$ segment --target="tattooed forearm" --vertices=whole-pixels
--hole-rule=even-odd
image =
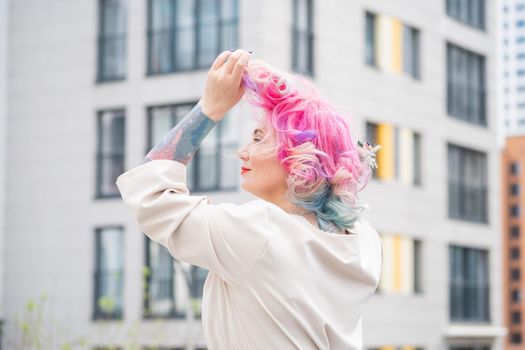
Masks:
[[[218,122],[211,119],[201,111],[201,107],[199,103],[172,129],[171,129],[161,142],[154,147],[144,158],[144,162],[161,159],[167,159],[174,160],[187,165],[206,136]]]

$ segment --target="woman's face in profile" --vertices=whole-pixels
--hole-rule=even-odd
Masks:
[[[263,141],[263,137],[267,135],[268,129],[259,123],[254,129],[251,136],[251,141],[242,147],[238,152],[239,157],[242,162],[240,171],[242,179],[241,186],[244,190],[262,199],[269,201],[273,201],[280,198],[286,192],[287,188],[286,179],[288,175],[285,169],[280,163],[275,152],[269,153],[268,149],[274,145],[274,139],[270,137]]]

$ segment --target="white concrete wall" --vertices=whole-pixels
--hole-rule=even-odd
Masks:
[[[6,232],[5,219],[6,221],[6,198],[5,194],[7,141],[7,113],[8,109],[7,102],[7,53],[8,45],[7,41],[8,19],[8,0],[0,0],[0,323],[4,318],[5,311],[4,292],[5,285],[4,281],[5,259],[4,244]],[[1,349],[3,344],[0,344]]]
[[[501,325],[500,305],[501,295],[499,180],[498,152],[496,145],[496,121],[493,11],[487,10],[487,31],[472,29],[445,16],[444,2],[359,0],[345,1],[315,1],[315,80],[325,96],[351,117],[355,137],[363,138],[367,119],[413,128],[422,135],[423,187],[417,188],[372,180],[361,196],[372,208],[365,214],[378,230],[388,233],[405,232],[423,241],[423,294],[414,296],[378,295],[373,298],[363,319],[365,345],[417,345],[429,349],[447,349],[448,309],[448,244],[457,243],[488,249],[490,253],[491,302],[492,326]],[[27,300],[48,292],[55,319],[69,325],[66,334],[98,337],[103,346],[107,327],[91,321],[93,297],[94,227],[105,225],[125,225],[125,324],[129,326],[141,315],[141,269],[143,262],[143,236],[120,199],[94,200],[95,174],[96,111],[105,108],[126,107],[126,165],[130,168],[141,163],[146,140],[145,107],[152,105],[198,99],[202,93],[206,71],[145,77],[145,1],[129,1],[128,78],[123,82],[95,84],[97,1],[50,0],[13,1],[10,14],[9,85],[8,95],[10,116],[6,198],[10,205],[7,215],[5,302],[9,319],[22,311]],[[421,30],[421,81],[380,71],[364,65],[364,9],[397,17]],[[447,162],[446,145],[448,141],[487,152],[489,163],[489,225],[483,225],[449,220],[447,214]],[[488,129],[471,125],[446,116],[446,40],[484,55],[487,59],[488,111]],[[241,16],[240,47],[254,50],[254,58],[261,58],[281,68],[290,70],[292,1],[249,2],[242,0],[240,4]],[[188,332],[181,321],[169,321],[165,329],[165,340],[174,346],[183,343]],[[244,202],[252,197],[239,191],[211,194],[212,201]],[[140,343],[147,341],[154,327],[149,321],[140,325]],[[236,114],[242,131],[248,127],[248,110],[239,107]],[[199,343],[203,341],[201,328],[198,324],[194,331]],[[121,339],[125,336],[117,327],[112,339]],[[493,349],[502,349],[498,339]],[[491,9],[495,0],[489,1],[487,9]]]

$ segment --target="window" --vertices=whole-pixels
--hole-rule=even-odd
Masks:
[[[403,43],[403,60],[404,72],[409,75],[415,79],[420,79],[420,47],[419,30],[404,24]]]
[[[514,303],[520,303],[521,301],[521,291],[518,289],[513,289],[511,292],[511,301]]]
[[[516,217],[516,218],[520,216],[520,206],[518,205],[512,205],[510,208],[510,213],[512,217]]]
[[[373,66],[377,66],[376,39],[376,15],[370,12],[366,12],[365,27],[365,61],[367,65]]]
[[[454,18],[459,21],[482,30],[485,29],[485,0],[446,0],[446,11],[448,15]]]
[[[487,158],[485,153],[450,144],[448,144],[448,213],[450,218],[484,223],[488,223],[487,204],[488,206],[487,171]]]
[[[521,333],[513,332],[510,336],[510,342],[513,344],[521,344],[522,342],[522,337]]]
[[[144,271],[144,318],[182,318],[186,316],[187,309],[188,297],[194,312],[194,317],[201,317],[202,290],[208,271],[200,267],[188,264],[177,260],[172,257],[167,249],[158,243],[152,241],[145,235],[146,257],[146,265]]]
[[[519,188],[520,190],[519,184],[511,184],[510,187],[510,191],[511,195],[518,195],[519,193]]]
[[[305,75],[312,76],[314,75],[313,50],[314,41],[313,18],[313,4],[312,0],[293,0],[293,7],[292,40],[292,69],[296,72]]]
[[[372,177],[383,181],[395,179],[401,182],[409,185],[420,186],[422,185],[421,137],[419,133],[411,129],[394,126],[389,124],[368,122],[366,124],[367,140],[372,144],[378,144],[383,147],[377,152],[376,157],[378,168],[372,169]]]
[[[519,260],[520,254],[520,249],[517,247],[513,247],[515,248],[511,248],[511,254],[510,254],[512,259],[515,260]]]
[[[512,226],[510,229],[511,237],[514,238],[519,238],[520,233],[520,229],[519,226]]]
[[[414,292],[417,293],[422,293],[422,282],[421,278],[422,272],[421,267],[423,263],[422,258],[422,245],[420,240],[414,240]]]
[[[126,5],[125,0],[99,0],[98,59],[98,66],[97,81],[103,81],[120,80],[126,78],[126,28],[127,24],[126,17]]]
[[[483,126],[487,126],[486,115],[486,106],[485,97],[486,93],[485,80],[485,59],[484,57],[449,43],[447,43],[447,113],[452,117],[471,123]]]
[[[148,74],[162,74],[172,72],[194,70],[209,68],[218,54],[222,51],[237,48],[239,39],[238,28],[238,0],[211,0],[203,1],[181,0],[148,0]]]
[[[521,313],[518,311],[513,311],[511,317],[511,323],[514,324],[520,324],[521,322]]]
[[[238,146],[234,120],[232,115],[227,115],[213,128],[204,140],[190,162],[187,167],[187,187],[192,191],[236,190],[239,176],[238,169],[238,159],[234,154]],[[195,103],[186,103],[161,106],[148,107],[148,147],[145,154],[163,139],[168,132],[194,108]]]
[[[365,63],[370,66],[377,66],[383,70],[395,73],[403,73],[410,76],[415,79],[421,79],[420,68],[420,31],[413,27],[403,23],[399,19],[383,15],[377,15],[366,10],[365,15]]]
[[[470,345],[452,346],[451,345],[450,350],[491,350],[491,345],[477,344],[473,344],[475,345]]]
[[[510,279],[513,281],[519,281],[520,279],[520,270],[517,268],[512,268],[510,272]]]
[[[419,294],[423,294],[422,281],[422,277],[423,273],[422,268],[422,241],[405,235],[397,234],[380,234],[384,243],[385,254],[385,258],[382,263],[381,279],[377,291],[378,293],[393,294],[404,294],[408,293]],[[397,259],[396,257],[403,256],[403,259]]]
[[[94,310],[94,319],[122,319],[123,315],[123,288],[124,266],[123,231],[123,227],[107,227],[96,229],[95,233],[96,243],[96,252],[94,282],[95,291]]]
[[[513,175],[518,175],[520,172],[520,164],[516,162],[514,162],[510,164],[510,173]]]
[[[125,151],[125,111],[120,108],[115,110],[109,110],[98,112],[97,129],[97,143],[96,192],[96,198],[115,197],[120,197],[119,192],[115,182],[118,176],[124,172]]]
[[[490,322],[489,315],[489,283],[488,260],[488,254],[486,250],[451,245],[449,248],[450,278],[450,287],[449,292],[450,304],[450,317],[451,321],[462,322]]]

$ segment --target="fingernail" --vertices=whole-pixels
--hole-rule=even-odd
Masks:
[[[235,49],[231,49],[228,51],[232,52],[236,50]]]

